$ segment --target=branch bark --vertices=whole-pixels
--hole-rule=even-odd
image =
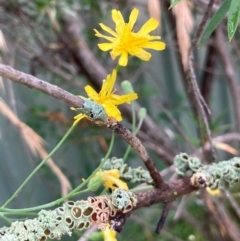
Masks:
[[[57,99],[71,106],[76,107],[83,107],[83,105],[84,101],[80,98],[62,89],[57,86],[44,81],[33,76],[14,69],[11,67],[6,65],[0,64],[0,76],[7,78],[15,82],[28,86],[28,87],[36,89]]]

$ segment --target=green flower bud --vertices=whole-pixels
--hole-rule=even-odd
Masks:
[[[134,90],[132,84],[129,82],[131,81],[125,80],[121,83],[121,87],[124,93],[126,94],[130,93],[134,93]]]
[[[140,108],[139,113],[138,111],[138,116],[140,119],[144,119],[146,117],[147,113],[147,112],[146,108]]]
[[[103,176],[101,175],[96,174],[89,182],[87,186],[89,190],[90,189],[92,191],[96,191],[102,184],[103,180]]]

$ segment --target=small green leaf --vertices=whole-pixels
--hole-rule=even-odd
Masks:
[[[199,47],[203,45],[208,38],[209,38],[212,33],[220,23],[226,14],[229,9],[229,8],[231,1],[232,0],[225,0],[213,16],[207,25],[207,26],[203,33],[201,37],[198,45]],[[238,1],[240,0],[236,0]]]
[[[169,8],[170,9],[180,2],[182,0],[173,0]]]
[[[236,31],[238,25],[240,14],[240,1],[238,0],[232,0],[229,10],[229,14],[227,26],[228,31],[228,35],[229,41],[231,41]]]

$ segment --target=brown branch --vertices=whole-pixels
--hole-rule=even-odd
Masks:
[[[162,212],[161,217],[157,225],[155,232],[158,234],[160,234],[161,231],[163,227],[165,222],[170,209],[170,207],[172,203],[173,202],[167,202],[166,204],[165,202]]]
[[[204,201],[206,205],[210,211],[216,222],[216,223],[221,231],[221,232],[218,233],[224,238],[228,238],[226,236],[227,234],[230,238],[231,236],[231,240],[238,241],[239,239],[240,234],[238,228],[234,222],[231,219],[229,214],[221,202],[219,200],[217,203],[212,200],[210,196],[206,192],[204,196]]]
[[[83,107],[83,105],[84,101],[80,98],[62,89],[55,85],[53,85],[43,80],[37,78],[31,75],[27,74],[24,73],[14,69],[11,67],[6,65],[0,64],[0,76],[7,78],[12,81],[28,86],[28,87],[36,89],[40,91],[64,102],[69,105],[75,107]]]
[[[196,187],[191,185],[190,177],[184,177],[186,178],[171,181],[162,186],[160,189],[155,189],[149,190],[144,192],[136,193],[138,201],[137,206],[133,209],[138,209],[143,207],[147,207],[157,203],[165,202],[164,203],[173,201],[177,198],[183,195],[188,194],[199,189],[199,188]]]
[[[202,77],[200,81],[201,85],[201,93],[203,97],[207,104],[209,104],[211,92],[213,86],[214,76],[214,72],[216,64],[216,51],[214,46],[212,45],[214,44],[210,44],[207,48],[207,53],[205,65],[203,69],[203,73]],[[215,41],[216,36],[215,35],[210,39],[213,41]],[[208,70],[212,70],[213,71],[208,71]]]
[[[223,189],[223,193],[224,193],[226,198],[227,198],[233,209],[235,213],[239,220],[240,218],[240,209],[239,205],[232,195],[227,189]]]
[[[160,188],[165,184],[154,163],[149,156],[145,148],[142,144],[140,140],[135,136],[126,128],[119,123],[118,122],[114,122],[114,123],[109,125],[108,127],[121,136],[131,145],[134,150],[138,152],[150,174],[154,182],[155,189],[156,188]]]
[[[216,159],[215,152],[212,141],[211,132],[209,126],[208,120],[206,114],[210,114],[210,111],[202,96],[200,92],[197,84],[195,72],[194,73],[193,61],[194,57],[193,56],[193,50],[196,46],[199,39],[203,31],[207,21],[210,15],[211,9],[214,3],[214,0],[210,0],[204,15],[195,35],[192,41],[192,43],[191,47],[189,51],[189,58],[187,70],[188,75],[187,80],[190,88],[193,93],[195,103],[197,108],[198,118],[201,136],[202,141],[202,145],[204,145],[205,141],[204,135],[201,130],[201,119],[203,120],[205,127],[207,135],[207,138],[210,144],[211,148],[212,157],[213,161]]]
[[[210,16],[211,11],[215,0],[210,0],[208,4],[207,8],[205,12],[202,20],[192,41],[192,46],[190,47],[195,48],[198,41],[204,29],[208,19]]]
[[[225,37],[222,30],[221,26],[217,29],[216,34],[217,34],[216,43],[216,49],[222,62],[224,70],[226,74],[230,91],[231,91],[231,95],[233,103],[234,110],[236,121],[236,129],[240,134],[240,107],[239,109],[240,104],[240,100],[239,87],[238,82],[236,78],[234,66],[232,61],[227,50],[224,46],[226,46],[226,42],[224,41]]]
[[[187,68],[187,70],[185,73],[181,60],[181,56],[179,48],[177,44],[178,51],[176,53],[178,60],[179,58],[180,64],[180,69],[183,74],[183,82],[189,101],[190,104],[194,113],[198,118],[199,128],[202,126],[201,119],[203,120],[207,131],[207,135],[210,142],[211,144],[211,134],[209,128],[208,122],[205,111],[206,112],[210,115],[210,111],[202,96],[200,92],[197,84],[196,77],[193,66],[193,50],[202,31],[205,23],[208,16],[204,16],[202,21],[204,24],[200,24],[200,28],[198,28],[198,30],[193,40],[192,45],[189,51],[189,60]],[[170,19],[170,22],[172,26],[171,31],[173,28],[174,32],[173,33],[173,37],[176,41],[178,43],[178,40],[176,32],[176,21],[173,14],[172,15],[172,11],[167,11],[168,14]],[[214,153],[213,145],[211,145],[211,147],[213,159],[215,158],[215,151]],[[205,140],[204,140],[202,132],[200,132],[201,135],[202,145],[204,145]],[[164,5],[165,9],[168,9],[168,4],[164,0]]]

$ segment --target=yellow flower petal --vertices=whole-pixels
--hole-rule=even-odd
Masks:
[[[91,86],[87,85],[86,87],[85,85],[85,90],[89,98],[97,102],[99,101],[99,95]]]
[[[76,125],[80,120],[84,118],[88,118],[89,120],[89,117],[87,115],[83,114],[79,114],[74,117],[75,121],[74,121],[73,125]]]
[[[154,42],[149,42],[146,44],[142,46],[145,48],[147,48],[157,50],[161,50],[165,49],[166,44],[162,42],[156,41]]]
[[[94,28],[95,34],[95,36],[106,39],[107,40],[111,42],[114,42],[115,40],[115,38],[108,36],[102,34],[95,29]]]
[[[111,43],[100,43],[102,44],[98,44],[98,46],[101,50],[105,52],[106,51],[108,51],[113,48],[113,44]]]
[[[121,113],[117,107],[115,106],[117,105],[115,105],[109,101],[106,101],[103,105],[106,112],[108,116],[112,117],[118,121],[121,121],[122,119]]]
[[[213,196],[220,196],[221,192],[221,188],[220,190],[219,188],[214,190],[208,187],[206,189],[209,194]]]
[[[103,83],[101,90],[99,94],[101,96],[106,96],[111,94],[112,90],[116,80],[116,70],[113,70],[112,74],[107,76],[106,80]]]
[[[128,104],[132,101],[137,99],[138,97],[139,96],[135,93],[129,93],[129,94],[118,96],[120,95],[112,95],[112,103],[116,105],[120,105],[124,103],[128,103]]]
[[[120,24],[124,24],[125,23],[122,15],[121,12],[114,9],[112,11],[112,18],[114,22],[116,25]]]
[[[105,25],[101,23],[99,24],[102,29],[107,32],[111,34],[115,37],[117,37],[117,34],[115,32]]]
[[[148,61],[151,57],[151,54],[147,52],[142,49],[140,49],[139,52],[135,53],[135,57],[136,56],[142,60],[144,61]]]
[[[103,173],[103,184],[105,187],[106,188],[111,189],[111,191],[115,190],[117,188],[121,188],[127,190],[128,190],[128,188],[127,184],[119,179],[120,175],[119,170],[115,169],[107,171],[105,171]]]
[[[103,231],[104,241],[117,241],[116,237],[115,239],[116,235],[116,231],[113,230],[109,228],[110,225],[108,224],[107,228]]]
[[[146,35],[151,32],[157,28],[159,24],[158,21],[152,18],[148,20],[141,28],[138,32],[138,34],[145,35]]]
[[[128,187],[126,183],[120,180],[120,174],[119,170],[115,169],[113,169],[111,170],[103,171],[101,170],[97,172],[91,180],[91,185],[98,184],[98,182],[102,182],[105,188],[109,189],[109,190],[113,191],[117,188],[121,188],[127,190],[128,190]]]
[[[139,12],[139,10],[135,8],[134,8],[131,13],[129,19],[129,24],[131,29],[131,31],[133,27],[136,22]]]
[[[126,51],[122,53],[119,60],[119,65],[122,66],[126,66],[128,62],[128,54]]]

